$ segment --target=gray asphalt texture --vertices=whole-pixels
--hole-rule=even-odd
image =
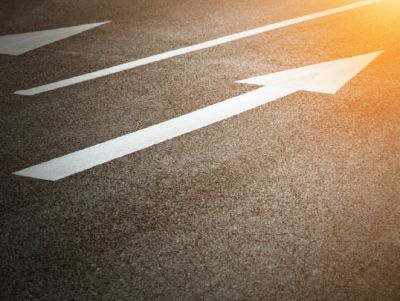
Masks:
[[[121,0],[49,1],[15,0],[0,3],[0,34],[11,34],[111,20],[111,23],[19,56],[0,55],[0,215],[0,300],[400,300],[400,2],[394,0],[281,29],[32,97],[13,95],[14,91],[40,85],[263,25],[335,7],[353,1],[249,0],[198,1],[192,0]],[[12,172],[119,136],[249,91],[255,87],[234,83],[241,79],[384,49],[383,54],[335,95],[300,92],[222,122],[58,181],[50,182],[14,176]]]

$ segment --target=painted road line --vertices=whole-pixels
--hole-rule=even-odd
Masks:
[[[107,22],[94,23],[75,26],[34,32],[0,36],[0,53],[3,54],[15,55],[19,55],[24,53],[52,43],[72,36],[94,28],[110,22],[111,21],[105,21]]]
[[[344,85],[376,58],[381,52],[372,53],[353,57],[285,71],[259,77],[251,78],[239,82],[264,86],[255,90],[206,107],[198,110],[140,130],[96,145],[28,168],[18,171],[13,174],[27,177],[55,181],[124,156],[210,125],[260,106],[298,91],[307,91],[334,94]]]
[[[58,89],[113,74],[156,62],[185,54],[213,47],[248,37],[289,26],[331,15],[355,9],[383,1],[384,0],[364,0],[355,3],[335,8],[280,22],[260,27],[234,34],[207,41],[202,43],[174,50],[169,51],[133,61],[93,72],[88,73],[67,79],[28,89],[14,92],[16,94],[30,96]]]

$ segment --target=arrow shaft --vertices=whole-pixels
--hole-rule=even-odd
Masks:
[[[165,141],[191,132],[229,118],[277,99],[284,97],[297,91],[298,88],[287,86],[272,88],[264,87],[226,100],[169,120],[125,135],[66,155],[13,173],[17,175],[53,181],[58,180],[93,167],[127,155]]]

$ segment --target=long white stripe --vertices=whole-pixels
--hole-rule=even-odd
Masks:
[[[25,90],[16,91],[15,94],[31,96],[64,87],[69,86],[94,79],[113,74],[140,66],[163,60],[185,54],[217,46],[226,43],[248,37],[296,24],[334,14],[358,8],[383,1],[384,0],[364,0],[355,3],[339,7],[284,21],[241,32],[190,46],[174,50],[169,51],[133,61],[108,68],[59,81]]]
[[[64,178],[68,176],[121,157],[184,134],[191,132],[236,115],[262,105],[268,102],[281,98],[294,92],[299,89],[292,86],[283,87],[281,86],[275,88],[265,87],[237,96],[221,102],[152,126],[105,142],[28,168],[14,173],[16,175],[54,181]]]

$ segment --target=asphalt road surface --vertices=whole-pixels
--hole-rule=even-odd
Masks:
[[[346,5],[356,1],[348,0],[215,1],[209,0],[87,0],[83,1],[15,0],[0,3],[0,36],[106,21],[112,22],[19,55],[0,54],[0,215],[0,300],[400,300],[400,1],[387,0],[278,29],[33,96],[16,95],[15,91],[38,86],[266,25]],[[198,130],[55,181],[18,176],[14,172],[106,141],[254,90],[254,86],[236,83],[242,79],[367,53],[385,51],[334,95],[308,92],[299,92]]]

